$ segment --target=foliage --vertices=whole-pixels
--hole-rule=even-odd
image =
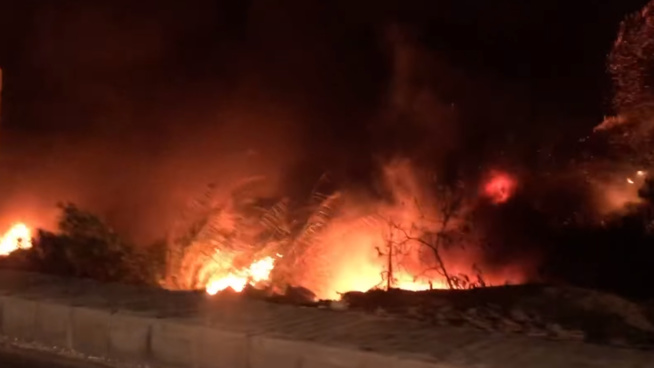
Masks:
[[[214,210],[212,201],[215,189],[215,185],[209,184],[202,196],[192,202],[185,211],[183,211],[177,223],[170,233],[166,242],[166,265],[165,286],[172,288],[184,288],[186,286],[182,277],[182,265],[188,250],[208,223],[211,214]]]
[[[465,189],[460,181],[454,180],[437,181],[437,177],[432,176],[432,194],[436,199],[435,217],[431,218],[424,213],[418,199],[414,199],[414,205],[421,214],[420,218],[407,227],[400,224],[389,222],[391,229],[390,234],[387,238],[387,247],[385,251],[378,250],[381,255],[388,258],[387,269],[384,276],[387,281],[387,288],[391,288],[394,281],[393,275],[394,269],[401,265],[397,258],[408,252],[412,244],[427,249],[432,256],[434,265],[424,270],[423,273],[435,271],[442,276],[450,289],[466,289],[486,286],[481,270],[474,264],[475,276],[451,273],[447,266],[444,254],[447,249],[454,246],[463,246],[470,235],[468,213],[464,203]],[[397,234],[394,240],[392,234]]]
[[[640,208],[638,215],[642,218],[644,226],[646,232],[650,234],[654,234],[654,179],[648,178],[640,189],[639,194],[640,198],[643,199],[644,203]]]
[[[651,55],[654,50],[654,25],[651,21],[653,16],[654,2],[650,1],[642,10],[627,16],[621,24],[617,39],[608,57],[608,70],[613,80],[615,91],[613,101],[614,107],[618,112],[641,109],[647,107],[651,108],[653,93],[650,82],[654,73],[654,60]]]
[[[209,277],[216,272],[228,272],[265,257],[275,257],[276,261],[271,276],[271,287],[281,291],[290,286],[304,285],[310,276],[312,287],[319,289],[322,281],[329,279],[331,272],[329,259],[330,253],[325,247],[324,235],[339,215],[344,204],[344,195],[337,190],[324,188],[325,176],[317,182],[305,201],[293,201],[287,197],[257,197],[255,188],[261,181],[249,180],[224,189],[223,195],[212,188],[190,206],[184,213],[173,233],[178,235],[169,237],[170,248],[179,250],[172,262],[169,251],[169,270],[175,274],[174,281],[169,281],[166,286],[183,289],[195,289],[205,287]],[[463,201],[464,191],[459,181],[454,180],[450,183],[436,183],[434,178],[434,194],[437,198],[436,219],[424,216],[406,228],[399,224],[390,223],[390,233],[396,233],[395,239],[388,239],[386,249],[377,249],[380,257],[388,258],[388,266],[381,279],[389,289],[395,285],[394,268],[403,268],[402,259],[409,251],[407,247],[417,245],[428,249],[434,262],[434,269],[444,277],[451,289],[485,286],[481,272],[473,276],[450,274],[441,253],[450,246],[463,244],[462,239],[468,235],[466,212]],[[347,223],[345,232],[361,230],[363,226],[379,231],[386,221],[381,214],[358,217]],[[413,205],[421,211],[420,204],[417,199]],[[170,270],[174,260],[176,267]],[[223,258],[230,260],[224,263]]]
[[[59,231],[57,233],[39,230],[34,242],[34,246],[30,253],[31,263],[37,270],[69,276],[90,278],[107,282],[122,282],[127,283],[157,285],[163,272],[164,260],[164,244],[160,242],[144,247],[138,247],[123,240],[108,226],[96,216],[79,208],[73,204],[63,204],[59,206],[62,212],[59,219],[58,226]]]
[[[233,186],[205,193],[203,201],[195,201],[184,213],[172,234],[186,234],[186,237],[169,237],[170,248],[181,250],[169,257],[169,271],[167,286],[182,289],[202,288],[207,282],[206,265],[211,263],[226,272],[237,265],[246,265],[255,260],[270,256],[277,259],[271,275],[271,286],[281,291],[288,287],[301,285],[307,274],[302,274],[302,270],[310,270],[310,274],[319,280],[312,280],[312,284],[328,277],[330,272],[323,246],[322,235],[342,206],[343,197],[340,192],[326,189],[327,179],[325,174],[315,185],[304,201],[293,201],[287,196],[258,196],[256,186],[266,184],[260,178],[240,182]],[[235,258],[226,263],[217,258]],[[173,262],[178,262],[176,268],[170,267]]]
[[[632,298],[651,297],[651,288],[647,287],[654,278],[654,246],[654,195],[654,181],[648,179],[640,192],[643,202],[633,206],[628,212],[606,219],[600,226],[576,225],[558,229],[544,229],[543,232],[549,234],[547,256],[542,260],[541,277],[548,282],[571,284],[577,286],[607,291]]]
[[[642,10],[629,15],[621,23],[619,33],[607,60],[608,71],[613,81],[613,110],[618,115],[607,119],[598,128],[610,131],[609,140],[614,146],[615,152],[622,152],[623,160],[633,161],[639,165],[651,166],[654,162],[654,152],[651,148],[654,141],[654,91],[651,84],[654,79],[654,24],[654,1],[650,1]]]

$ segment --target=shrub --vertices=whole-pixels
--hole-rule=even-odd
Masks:
[[[95,215],[79,208],[73,204],[63,204],[59,206],[62,212],[58,224],[58,232],[39,230],[33,242],[33,248],[15,256],[28,258],[32,270],[69,276],[89,278],[106,282],[155,285],[159,283],[163,272],[165,260],[165,243],[158,242],[148,246],[136,246],[120,238],[111,228]]]

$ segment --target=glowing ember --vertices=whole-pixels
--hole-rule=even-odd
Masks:
[[[421,280],[413,280],[410,276],[405,274],[400,276],[394,286],[396,288],[411,291],[421,291],[435,289],[447,289],[448,287],[445,280],[435,280],[431,281]]]
[[[28,249],[32,247],[31,236],[31,231],[24,223],[17,223],[10,228],[0,239],[0,256],[6,256],[19,249]]]
[[[230,288],[237,292],[241,292],[248,284],[253,285],[265,281],[269,278],[271,272],[274,267],[274,257],[267,257],[252,263],[248,268],[231,272],[225,276],[215,276],[211,278],[206,287],[206,292],[210,295],[214,295],[223,290]]]
[[[642,182],[645,178],[647,174],[646,172],[642,170],[639,170],[635,172],[636,176],[635,179],[631,177],[627,177],[626,180],[628,184],[636,184],[637,180],[639,183],[640,184],[642,184]]]
[[[515,180],[508,174],[502,172],[492,171],[489,179],[484,186],[483,190],[483,194],[487,197],[494,203],[498,204],[506,202],[514,193],[516,185]]]

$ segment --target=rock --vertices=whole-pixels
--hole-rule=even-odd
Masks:
[[[524,330],[524,327],[520,324],[516,322],[513,320],[505,318],[502,318],[498,320],[497,325],[498,330],[502,331],[503,332],[515,333],[520,332]]]
[[[622,338],[614,338],[609,341],[609,344],[613,346],[620,347],[624,348],[629,347],[629,344]]]
[[[528,321],[529,317],[523,310],[518,307],[513,307],[509,312],[510,317],[515,321],[518,322],[524,323]]]
[[[448,324],[448,319],[446,315],[442,313],[437,313],[434,315],[434,319],[435,323],[441,326],[444,326]]]
[[[412,318],[420,318],[425,316],[423,315],[425,314],[421,313],[421,308],[417,306],[410,306],[412,307],[408,307],[406,312],[407,316],[411,317]]]
[[[338,300],[338,301],[335,300],[330,302],[329,306],[331,310],[340,311],[344,311],[348,309],[349,307],[348,303],[346,301],[342,300]]]
[[[545,331],[541,329],[534,326],[529,326],[526,331],[526,335],[532,337],[545,337],[548,335],[547,331]]]
[[[584,341],[586,338],[586,334],[584,331],[578,330],[566,330],[565,335],[567,339],[577,341]]]
[[[437,308],[437,311],[440,313],[445,313],[443,314],[451,313],[454,309],[454,307],[450,304],[443,304]]]
[[[471,318],[466,321],[471,325],[477,328],[481,329],[485,331],[490,331],[494,330],[492,325],[489,321],[478,318]]]
[[[300,286],[296,287],[292,286],[287,287],[285,292],[284,297],[288,302],[295,304],[305,304],[314,303],[317,299],[315,294],[310,290],[306,288]]]
[[[341,299],[347,303],[354,308],[358,308],[363,307],[369,304],[367,294],[363,292],[347,292],[341,295]]]
[[[551,337],[557,338],[561,339],[566,337],[566,331],[558,324],[554,323],[550,323],[546,325],[546,331],[548,336]]]
[[[374,315],[381,317],[386,317],[391,315],[385,310],[385,309],[381,307],[377,307],[374,311]]]
[[[464,313],[466,317],[473,318],[477,318],[479,314],[479,311],[475,308],[468,308]]]

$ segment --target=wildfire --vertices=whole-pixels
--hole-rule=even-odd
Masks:
[[[394,286],[394,287],[399,289],[411,291],[421,291],[435,289],[447,289],[448,286],[444,280],[414,280],[410,275],[406,274],[400,274],[397,281]]]
[[[32,247],[31,236],[31,230],[24,223],[17,223],[10,228],[0,239],[0,256],[6,256],[19,249],[28,249]]]
[[[210,279],[206,287],[206,292],[210,295],[214,295],[223,290],[230,288],[237,292],[241,292],[248,284],[253,285],[268,280],[273,269],[275,259],[272,257],[266,257],[252,263],[249,267],[231,272],[225,276],[215,276]]]
[[[489,179],[483,187],[483,194],[497,204],[506,202],[513,194],[515,190],[516,184],[515,180],[508,174],[503,172],[492,171]]]
[[[296,250],[292,257],[280,259],[281,255],[262,257],[253,256],[249,247],[235,247],[222,249],[220,241],[197,244],[203,247],[214,247],[212,252],[190,253],[187,269],[198,273],[189,275],[192,280],[190,287],[204,289],[210,296],[227,289],[240,293],[249,286],[260,287],[276,277],[279,283],[308,289],[319,299],[339,300],[343,293],[353,291],[366,292],[370,290],[392,288],[416,291],[435,289],[460,288],[521,282],[522,274],[517,270],[505,274],[495,269],[492,274],[482,274],[475,266],[482,255],[474,239],[463,236],[459,241],[465,243],[467,247],[441,247],[434,255],[434,250],[423,242],[433,241],[427,234],[440,230],[439,225],[438,200],[447,200],[436,195],[423,184],[424,177],[415,173],[409,162],[399,160],[384,167],[384,183],[393,194],[393,201],[380,202],[372,198],[361,198],[346,192],[340,193],[336,204],[328,197],[311,209],[316,212],[306,220],[303,215],[298,220],[286,206],[274,207],[280,228],[287,225],[286,220],[307,221],[297,234],[285,234],[283,241],[276,240],[271,243],[253,244],[259,237],[250,236],[260,231],[269,231],[268,224],[257,221],[240,223],[245,229],[243,243],[254,249],[277,249],[281,252],[291,249]],[[517,184],[513,175],[494,170],[481,187],[481,194],[496,203],[506,202],[514,194]],[[217,225],[231,230],[235,224],[227,220],[233,215],[246,216],[227,204],[224,216],[215,219]],[[457,231],[462,224],[456,220],[448,223],[448,229]],[[289,271],[274,275],[272,271],[277,267]],[[445,271],[450,279],[443,276]]]

